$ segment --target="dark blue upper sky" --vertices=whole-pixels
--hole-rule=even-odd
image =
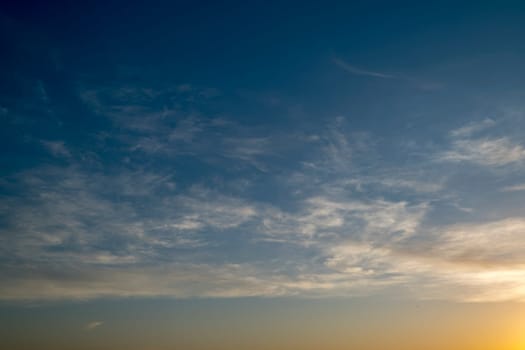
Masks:
[[[411,285],[421,285],[417,297],[496,300],[523,298],[523,285],[513,284],[523,262],[525,218],[522,213],[525,169],[524,111],[525,51],[525,7],[517,2],[428,3],[360,2],[321,3],[221,2],[43,2],[10,2],[0,6],[0,75],[0,278],[0,299],[70,299],[109,296],[154,296],[195,297],[206,296],[347,295],[375,293],[379,290],[412,294]],[[496,282],[486,282],[483,275],[504,271]]]

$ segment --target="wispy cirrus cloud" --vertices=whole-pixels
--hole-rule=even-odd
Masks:
[[[453,140],[452,149],[439,155],[439,159],[443,161],[458,162],[469,162],[487,166],[503,166],[511,164],[522,163],[525,159],[525,148],[519,144],[515,143],[507,137],[503,137],[495,139],[486,138],[472,139],[465,139]]]
[[[471,122],[463,126],[453,130],[450,132],[450,136],[459,138],[462,137],[468,137],[474,134],[482,131],[492,127],[496,125],[496,121],[490,118],[486,118],[482,120],[477,122]]]
[[[445,260],[465,265],[472,265],[484,267],[511,267],[519,269],[525,264],[525,255],[523,252],[525,248],[525,238],[523,234],[525,227],[525,219],[518,217],[511,217],[504,219],[480,223],[458,224],[450,226],[436,236],[437,241],[433,241],[433,246],[429,247],[430,251],[434,251],[436,255]]]
[[[182,39],[172,51],[159,46],[171,40],[152,40],[149,51],[169,54],[160,60],[119,45],[120,51],[137,54],[129,61],[121,54],[75,60],[75,50],[64,50],[69,62],[45,57],[64,41],[35,43],[40,31],[8,25],[7,45],[14,51],[3,59],[6,83],[0,101],[0,118],[5,121],[0,188],[0,300],[47,300],[140,297],[202,298],[207,297],[284,296],[319,297],[367,295],[393,288],[412,297],[468,301],[525,300],[525,284],[523,192],[525,154],[522,93],[514,91],[520,80],[512,66],[501,65],[502,57],[491,58],[485,66],[475,62],[451,68],[454,62],[445,56],[422,61],[412,56],[401,69],[401,54],[389,60],[387,51],[373,50],[379,55],[370,62],[352,59],[352,50],[344,50],[348,57],[332,57],[326,68],[317,66],[310,85],[322,88],[322,94],[300,85],[305,70],[287,69],[293,60],[283,60],[281,76],[268,79],[263,74],[275,70],[270,58],[256,74],[232,75],[236,67],[245,71],[249,65],[235,63],[235,50],[201,68],[207,47]],[[324,80],[332,75],[375,84],[340,92],[342,85]],[[220,89],[175,80],[183,76],[197,76],[199,81],[214,81]],[[455,87],[435,94],[427,93],[440,87],[431,73]],[[464,122],[480,111],[497,117]],[[481,72],[501,66],[487,81]],[[98,329],[103,321],[92,320],[85,328]],[[314,62],[304,55],[302,69]],[[505,119],[505,109],[514,109],[512,117]],[[121,42],[116,36],[103,42]],[[100,31],[111,35],[126,31]]]
[[[340,239],[352,239],[356,241],[364,240],[373,244],[386,244],[403,239],[413,234],[425,212],[426,207],[425,203],[415,206],[411,206],[404,202],[368,201],[337,201],[333,199],[320,197],[313,197],[305,200],[303,211],[297,214],[269,211],[262,221],[263,229],[261,233],[266,234],[273,238],[279,238],[289,240],[296,243],[309,245],[316,244],[323,245],[323,241],[327,241],[332,237],[336,241]]]
[[[465,126],[451,131],[451,148],[438,154],[437,159],[441,161],[456,162],[468,162],[485,166],[499,167],[514,164],[522,163],[525,159],[525,148],[520,144],[515,142],[507,136],[495,137],[476,135],[481,131],[485,130],[493,126],[496,123],[491,119],[485,119],[478,123],[470,123]]]
[[[346,72],[353,75],[361,76],[385,80],[391,80],[403,82],[407,83],[421,90],[434,90],[442,88],[443,84],[436,82],[423,80],[418,78],[398,73],[395,74],[382,72],[381,71],[371,70],[361,68],[349,63],[342,59],[338,57],[334,57],[332,60],[335,65],[336,65]]]
[[[236,162],[240,161],[260,171],[269,171],[266,159],[270,156],[275,157],[278,152],[274,152],[276,135],[266,136],[260,131],[220,117],[204,117],[193,105],[218,95],[213,89],[198,89],[188,85],[183,85],[177,88],[155,89],[146,89],[127,87],[109,87],[102,89],[85,90],[80,93],[82,100],[96,113],[107,118],[123,131],[114,135],[104,135],[121,143],[136,155],[143,155],[173,158],[188,156],[199,156],[201,161],[217,163],[227,159]],[[181,98],[186,103],[179,103]]]
[[[524,227],[520,217],[496,218],[491,221],[435,225],[429,218],[441,204],[452,199],[446,172],[436,171],[435,153],[414,165],[397,166],[384,160],[379,140],[372,134],[351,130],[342,116],[311,133],[285,133],[280,130],[263,136],[259,130],[223,119],[214,121],[196,116],[175,118],[175,114],[144,114],[146,122],[140,121],[141,109],[131,109],[130,125],[120,125],[119,147],[110,151],[119,153],[124,160],[110,163],[101,156],[93,162],[85,162],[82,152],[69,152],[68,164],[40,166],[20,172],[0,183],[6,190],[0,206],[4,215],[0,238],[2,259],[0,298],[6,300],[42,300],[164,296],[180,298],[300,295],[306,297],[348,296],[374,293],[391,288],[401,289],[418,298],[440,298],[467,301],[487,301],[524,298],[522,283],[511,280],[520,276],[522,249],[519,234]],[[484,140],[493,123],[484,121],[482,126],[468,125],[459,131],[449,133],[451,145],[443,145],[441,156],[452,147],[472,156],[470,148],[457,148],[456,141]],[[130,148],[147,139],[158,145],[156,149]],[[188,166],[194,177],[178,176]],[[308,152],[297,152],[296,143],[307,148]],[[492,237],[498,237],[502,244],[491,244]],[[475,209],[457,215],[472,215]],[[456,211],[460,204],[448,203]],[[277,163],[278,158],[295,160]]]
[[[333,58],[333,62],[338,66],[349,73],[356,75],[360,75],[383,79],[394,79],[398,78],[395,75],[374,71],[359,68],[346,62],[339,58]]]

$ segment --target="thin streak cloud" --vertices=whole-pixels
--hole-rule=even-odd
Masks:
[[[380,72],[363,69],[350,64],[346,62],[339,58],[333,58],[333,62],[338,66],[349,73],[356,75],[367,76],[384,79],[394,79],[399,78],[397,76]]]
[[[394,80],[407,83],[412,86],[420,90],[427,91],[432,91],[441,89],[445,84],[431,80],[421,79],[419,77],[415,77],[399,73],[400,74],[392,74],[383,72],[364,69],[348,63],[340,58],[336,57],[332,59],[335,65],[336,65],[348,73],[359,76],[367,76],[372,78],[376,78],[386,80]]]

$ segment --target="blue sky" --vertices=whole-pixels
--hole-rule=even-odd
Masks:
[[[322,298],[383,295],[420,300],[477,301],[524,301],[525,217],[524,62],[524,8],[515,4],[478,3],[470,5],[424,4],[326,4],[322,7],[306,4],[186,4],[134,5],[110,0],[103,5],[62,3],[3,6],[0,17],[2,37],[0,112],[1,123],[0,190],[0,299],[7,301],[76,300],[129,297],[217,298],[298,296]]]

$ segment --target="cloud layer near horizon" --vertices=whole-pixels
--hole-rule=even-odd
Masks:
[[[343,116],[327,119],[321,126],[271,128],[258,126],[225,117],[208,117],[200,110],[221,92],[187,85],[169,89],[125,87],[80,90],[79,95],[86,108],[107,123],[80,145],[64,139],[39,139],[32,141],[46,160],[13,172],[2,179],[0,254],[2,258],[0,300],[85,299],[103,297],[226,297],[298,295],[308,297],[350,296],[394,292],[418,298],[477,301],[525,300],[525,218],[513,209],[512,195],[522,190],[522,184],[514,180],[524,173],[525,150],[512,134],[502,134],[500,126],[504,121],[482,118],[452,127],[438,136],[444,140],[439,146],[398,142],[393,149],[386,149],[379,137],[365,130],[354,131]],[[481,195],[472,184],[459,181],[473,172],[484,175],[475,179],[490,184]]]

